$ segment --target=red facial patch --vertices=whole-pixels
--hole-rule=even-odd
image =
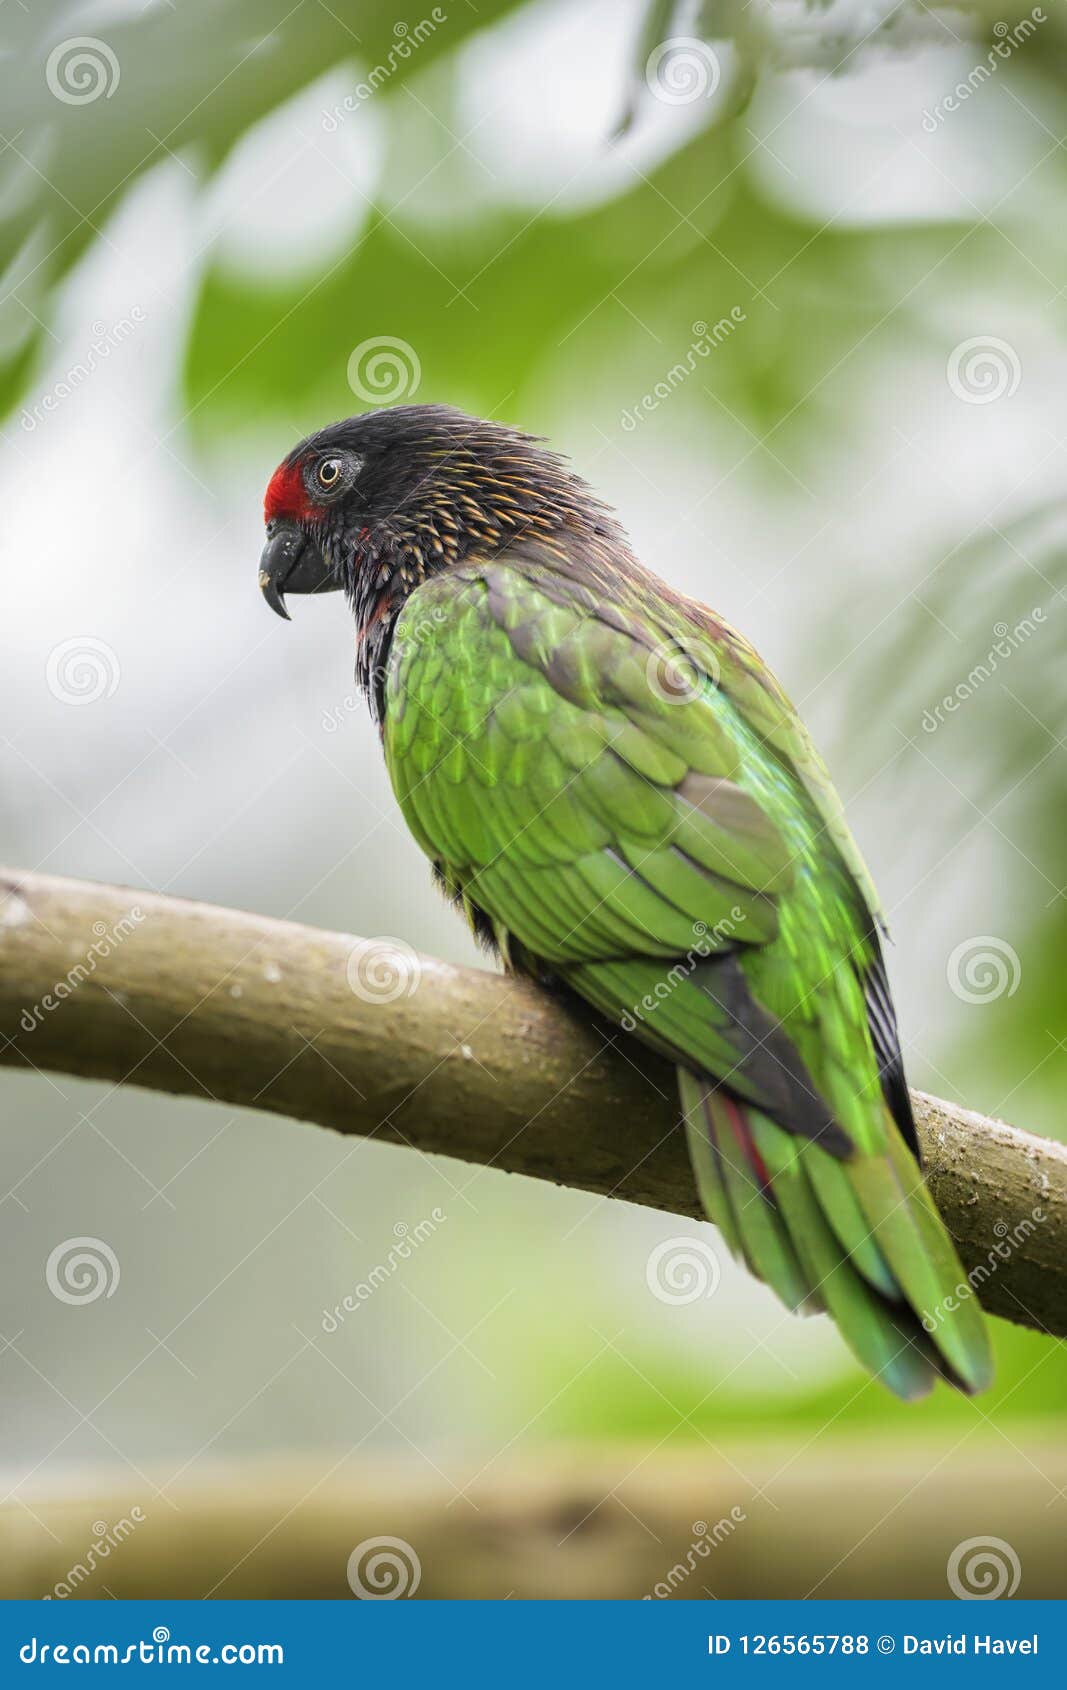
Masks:
[[[309,500],[304,483],[300,464],[286,461],[273,474],[266,492],[264,503],[264,518],[265,524],[276,518],[287,518],[298,521],[310,520],[321,508]]]

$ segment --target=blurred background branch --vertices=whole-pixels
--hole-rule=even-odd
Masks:
[[[1036,1462],[1019,1471],[1003,1451],[985,1450],[978,1484],[970,1450],[927,1451],[933,1471],[924,1486],[914,1485],[915,1445],[881,1441],[876,1462],[866,1442],[842,1440],[830,1458],[811,1452],[799,1463],[787,1445],[745,1444],[733,1460],[705,1450],[552,1448],[529,1460],[460,1464],[454,1487],[438,1473],[414,1477],[406,1460],[338,1461],[324,1484],[318,1467],[295,1460],[240,1465],[158,1491],[103,1472],[72,1496],[35,1498],[34,1512],[0,1509],[0,1598],[203,1598],[342,1598],[371,1593],[414,1599],[706,1599],[908,1597],[1008,1594],[1023,1573],[1020,1596],[1055,1599],[1063,1592],[1056,1514],[1047,1507],[1043,1472],[1067,1486],[1067,1456],[1055,1439],[1035,1446]],[[961,1539],[970,1551],[951,1586],[945,1566]],[[996,1551],[981,1536],[994,1516],[1010,1540]]]
[[[444,964],[408,949],[140,892],[3,869],[0,879],[0,1060],[251,1107],[687,1215],[700,1215],[678,1116],[671,1070],[613,1027],[571,1013],[562,1002],[528,981]],[[1067,1148],[916,1093],[917,1116],[928,1180],[973,1281],[960,1295],[976,1294],[995,1313],[1053,1335],[1067,1336]]]

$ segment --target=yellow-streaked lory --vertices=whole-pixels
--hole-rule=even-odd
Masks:
[[[269,481],[260,586],[283,616],[285,593],[344,589],[356,614],[359,676],[379,725],[391,782],[408,826],[449,893],[508,967],[561,983],[674,1061],[696,1182],[706,1211],[734,1252],[794,1310],[828,1310],[862,1364],[905,1399],[922,1395],[939,1375],[967,1392],[984,1387],[992,1369],[986,1328],[953,1246],[925,1187],[882,952],[878,901],[823,763],[780,686],[743,637],[702,605],[679,595],[639,565],[618,522],[559,456],[525,433],[439,406],[398,406],[337,423],[299,443]]]

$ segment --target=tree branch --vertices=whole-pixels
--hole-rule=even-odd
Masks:
[[[252,914],[93,883],[0,869],[0,1063],[185,1094],[267,1111],[686,1215],[699,1215],[669,1066],[612,1028],[528,982],[419,957],[394,941],[365,941]],[[915,1098],[928,1181],[983,1305],[997,1314],[1058,1336],[1067,1336],[1067,1149],[917,1092]]]

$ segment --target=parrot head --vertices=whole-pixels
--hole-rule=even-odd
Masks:
[[[270,607],[288,620],[285,595],[345,590],[362,626],[401,606],[404,598],[426,577],[461,562],[473,546],[490,552],[523,537],[546,537],[563,527],[592,536],[618,533],[612,518],[563,460],[531,436],[500,423],[484,421],[445,406],[418,405],[374,411],[330,425],[300,442],[274,471],[265,496],[266,543],[260,560],[259,585]]]

